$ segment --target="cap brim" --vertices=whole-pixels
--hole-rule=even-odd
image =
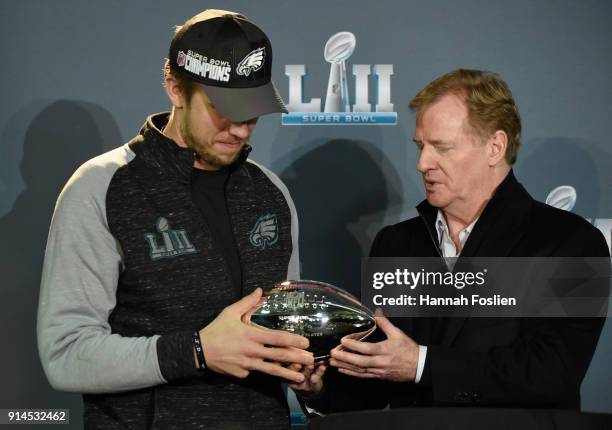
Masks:
[[[271,80],[269,83],[258,87],[250,88],[226,88],[206,85],[202,84],[209,98],[218,112],[226,118],[234,122],[243,122],[270,113],[282,112],[286,113],[288,112],[282,99]]]

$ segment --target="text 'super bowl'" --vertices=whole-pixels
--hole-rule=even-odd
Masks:
[[[303,336],[309,339],[310,343],[309,351],[313,352],[316,361],[328,359],[331,349],[339,345],[342,337],[350,335],[357,339],[363,339],[376,329],[375,318],[371,311],[359,302],[354,296],[339,288],[325,283],[313,281],[286,281],[275,285],[272,289],[265,291],[260,301],[250,316],[250,322],[255,325],[270,329],[283,330]]]

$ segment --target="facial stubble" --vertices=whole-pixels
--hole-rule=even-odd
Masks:
[[[248,139],[244,141],[243,147],[230,158],[217,155],[212,152],[212,148],[206,143],[202,144],[199,143],[193,134],[188,114],[185,115],[179,126],[179,131],[186,145],[194,151],[198,159],[218,169],[226,167],[232,164],[237,160],[244,149],[244,146],[248,145]]]

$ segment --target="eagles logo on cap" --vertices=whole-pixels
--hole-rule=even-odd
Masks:
[[[265,47],[261,47],[249,53],[238,65],[236,71],[237,75],[249,76],[252,71],[256,71],[260,70],[263,64],[265,52]]]

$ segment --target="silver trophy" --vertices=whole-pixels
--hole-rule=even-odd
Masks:
[[[329,359],[331,349],[339,345],[342,337],[349,335],[358,340],[363,339],[375,330],[376,326],[375,318],[372,312],[346,291],[325,283],[314,281],[286,281],[275,285],[272,289],[265,291],[259,303],[247,317],[251,324],[269,329],[288,331],[308,338],[310,342],[309,350],[313,353],[316,362]]]
[[[331,67],[325,103],[324,112],[350,112],[349,102],[348,81],[347,81],[345,61],[350,57],[354,50],[356,43],[356,38],[351,32],[340,32],[333,35],[327,42],[324,49],[324,54],[325,60],[331,64]]]

